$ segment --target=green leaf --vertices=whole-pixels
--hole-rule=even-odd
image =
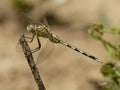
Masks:
[[[108,76],[112,74],[114,70],[113,71],[114,64],[112,63],[106,63],[108,64],[104,64],[101,69],[101,72],[104,76]]]

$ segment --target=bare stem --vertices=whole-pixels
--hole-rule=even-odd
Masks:
[[[35,63],[34,60],[32,53],[28,44],[26,40],[25,39],[24,33],[23,36],[22,34],[19,40],[19,42],[22,48],[26,58],[31,70],[37,85],[38,85],[39,90],[46,90],[40,75]]]

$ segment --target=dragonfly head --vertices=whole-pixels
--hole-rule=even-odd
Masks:
[[[35,30],[35,25],[31,24],[27,26],[27,31],[30,32],[34,32]]]

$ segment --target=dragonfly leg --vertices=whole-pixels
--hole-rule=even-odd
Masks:
[[[39,49],[40,51],[41,45],[38,35],[37,37],[38,47],[34,48],[36,49],[31,50],[32,53],[34,53],[38,51]]]
[[[33,40],[35,36],[35,35],[34,33],[32,37],[25,37],[26,39],[30,39],[30,41],[27,40],[27,42],[31,43]]]

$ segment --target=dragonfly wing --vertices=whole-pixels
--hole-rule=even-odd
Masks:
[[[46,18],[43,18],[42,21],[42,23],[48,27],[49,29],[50,27]]]
[[[36,64],[38,64],[47,59],[51,54],[54,48],[54,44],[48,40],[47,41],[47,42],[45,46],[43,47],[41,51],[38,55],[36,62]]]
[[[21,22],[25,27],[30,24],[43,25],[41,21],[40,23],[40,21],[33,18],[31,18],[33,17],[23,12],[19,12],[18,15],[18,17]]]
[[[48,27],[50,32],[52,31],[51,27],[50,27],[48,22],[46,18],[44,16],[41,21],[43,25],[47,26]]]

